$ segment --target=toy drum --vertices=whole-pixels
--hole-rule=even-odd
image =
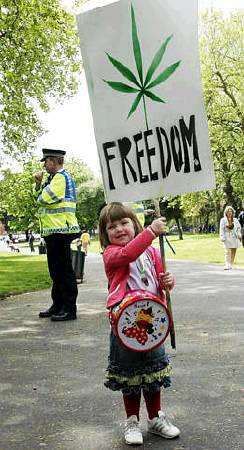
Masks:
[[[115,334],[128,349],[139,352],[145,352],[153,349],[163,343],[169,333],[172,322],[169,312],[160,299],[150,292],[142,289],[136,289],[128,292],[120,304],[113,307],[110,313],[110,321]]]

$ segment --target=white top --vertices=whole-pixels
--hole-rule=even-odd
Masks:
[[[158,293],[158,282],[155,268],[154,263],[151,257],[146,250],[138,259],[130,264],[130,273],[129,278],[127,284],[129,290],[140,289],[144,289],[149,291],[157,295]]]
[[[236,248],[240,247],[240,241],[239,237],[241,237],[241,227],[239,222],[235,217],[234,220],[234,228],[231,230],[228,229],[228,221],[226,217],[223,217],[220,222],[220,228],[219,233],[220,231],[220,240],[225,244],[223,245],[227,248]]]

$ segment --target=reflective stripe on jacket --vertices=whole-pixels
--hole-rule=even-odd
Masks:
[[[75,183],[73,177],[63,169],[57,173],[49,175],[48,179],[41,187],[39,191],[34,190],[34,194],[37,199],[37,202],[39,206],[38,212],[40,223],[40,233],[44,236],[56,233],[68,234],[80,232],[80,230],[75,213],[76,213],[76,200]]]

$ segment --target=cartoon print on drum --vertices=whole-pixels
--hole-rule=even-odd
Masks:
[[[152,335],[157,340],[157,336],[153,335],[154,330],[153,324],[152,323],[154,316],[153,312],[152,311],[152,307],[145,309],[143,308],[139,310],[136,317],[134,322],[133,322],[131,327],[124,327],[122,331],[123,334],[129,338],[136,338],[136,339],[141,345],[145,345],[148,339],[148,334]]]
[[[169,318],[167,313],[162,305],[151,300],[144,299],[135,302],[129,305],[122,311],[117,324],[117,331],[120,338],[125,345],[130,348],[139,351],[147,351],[162,343],[168,333],[169,327]]]
[[[171,324],[171,319],[167,309],[159,298],[152,293],[142,289],[128,291],[127,295],[120,303],[115,305],[111,310],[109,316],[112,327],[115,334],[125,346],[131,350],[142,352],[149,351],[163,343],[169,332]]]

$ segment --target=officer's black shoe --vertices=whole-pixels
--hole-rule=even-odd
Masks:
[[[39,313],[39,317],[42,318],[46,318],[50,317],[54,314],[58,314],[59,311],[55,308],[53,307],[55,306],[51,306],[50,308],[44,311],[42,311]]]
[[[76,317],[76,313],[67,312],[63,312],[63,311],[56,314],[53,314],[51,317],[51,321],[61,321],[74,320],[78,317]]]

